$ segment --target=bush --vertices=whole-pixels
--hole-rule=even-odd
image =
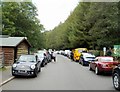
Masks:
[[[98,50],[89,50],[89,52],[93,54],[97,57],[98,56],[100,56],[100,51]]]

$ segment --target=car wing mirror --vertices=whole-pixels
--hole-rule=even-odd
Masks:
[[[18,59],[15,59],[15,61],[18,61]]]
[[[44,55],[45,56],[46,56],[45,52]]]
[[[94,61],[98,61],[98,59],[94,59]]]

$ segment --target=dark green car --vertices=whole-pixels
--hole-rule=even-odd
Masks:
[[[120,65],[118,65],[118,66],[114,68],[112,75],[113,83],[114,87],[116,90],[120,90]]]
[[[41,62],[40,62],[38,58],[37,60],[37,56],[33,55],[21,55],[17,61],[12,65],[12,75],[15,76],[30,76],[37,77],[38,72],[42,71],[41,70]]]

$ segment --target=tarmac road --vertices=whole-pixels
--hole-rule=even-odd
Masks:
[[[92,71],[89,71],[89,68],[81,65],[73,61],[72,61],[66,57],[61,55],[57,55],[57,62],[52,62],[48,64],[48,65],[43,68],[42,69],[41,74],[40,72],[36,78],[24,78],[26,77],[19,78],[15,78],[6,84],[2,86],[2,90],[114,90],[114,88],[112,84],[112,79],[110,75],[94,75],[96,74]]]

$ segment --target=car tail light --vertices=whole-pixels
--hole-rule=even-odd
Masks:
[[[103,63],[102,68],[106,68],[110,66],[108,65],[104,64]]]

